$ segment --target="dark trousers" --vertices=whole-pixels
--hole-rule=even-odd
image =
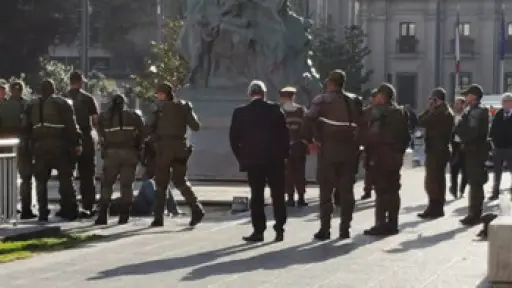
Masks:
[[[288,199],[294,199],[295,189],[299,197],[303,199],[306,192],[306,181],[305,177],[306,163],[306,156],[307,148],[306,144],[302,143],[294,143],[291,148],[290,156],[286,164],[286,194],[288,195]]]
[[[502,175],[503,171],[504,164],[506,161],[509,171],[512,166],[512,148],[495,148],[493,156],[493,168],[494,174],[493,193],[495,194],[499,194]]]
[[[79,189],[81,197],[82,207],[85,210],[92,210],[96,199],[96,194],[94,181],[95,173],[95,152],[94,145],[92,137],[90,133],[84,133],[82,141],[83,150],[81,155],[77,158],[77,169],[79,174],[80,180],[80,185]]]
[[[21,200],[22,213],[27,213],[31,212],[32,202],[32,180],[33,172],[32,155],[26,152],[22,151],[18,151],[18,170],[21,180],[19,191]]]
[[[451,189],[454,191],[464,191],[468,183],[465,168],[465,157],[464,152],[461,148],[461,144],[453,141],[452,146],[452,158],[450,164]],[[458,185],[459,181],[459,174],[461,177],[460,186]]]
[[[251,218],[253,227],[255,233],[263,233],[266,229],[266,217],[264,209],[265,195],[265,187],[268,183],[270,189],[275,222],[274,230],[278,232],[283,231],[287,218],[287,214],[285,202],[285,170],[284,163],[280,164],[273,164],[269,164],[253,166],[247,169],[248,180],[251,191],[250,208],[251,206]]]
[[[434,203],[441,205],[444,205],[446,200],[446,179],[445,172],[448,159],[447,155],[449,155],[449,151],[431,152],[427,153],[426,158],[425,165],[426,169],[425,182],[425,189],[428,196],[429,202]]]

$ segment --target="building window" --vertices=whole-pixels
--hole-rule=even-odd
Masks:
[[[447,94],[451,95],[454,95],[459,92],[467,88],[468,88],[468,86],[472,84],[472,73],[470,72],[460,72],[459,74],[459,78],[458,87],[455,87],[456,83],[455,79],[456,73],[451,73],[451,91]]]
[[[400,24],[400,37],[415,36],[416,36],[416,24],[412,22],[403,22],[401,23]]]
[[[504,76],[504,91],[507,92],[512,92],[512,72],[506,72]]]
[[[471,24],[469,23],[460,23],[459,26],[460,35],[465,37],[469,37],[471,34]]]

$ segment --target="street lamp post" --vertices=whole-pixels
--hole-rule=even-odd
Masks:
[[[81,19],[81,66],[82,72],[87,78],[89,67],[89,58],[88,54],[89,42],[89,0],[82,0]]]
[[[442,34],[441,27],[441,0],[437,0],[436,6],[435,25],[435,44],[434,75],[435,86],[440,88],[441,84],[441,60],[442,56],[441,45],[441,32]]]
[[[157,8],[157,33],[158,33],[157,37],[157,41],[158,43],[162,43],[163,41],[163,35],[164,17],[164,0],[156,0]]]

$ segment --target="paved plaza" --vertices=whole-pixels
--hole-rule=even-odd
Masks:
[[[474,236],[480,227],[468,229],[459,225],[458,219],[466,213],[467,198],[449,202],[447,206],[447,217],[434,221],[421,221],[415,215],[424,209],[425,198],[423,190],[423,168],[404,171],[403,177],[401,224],[401,235],[381,239],[363,236],[362,231],[373,224],[373,201],[358,202],[353,224],[352,239],[341,241],[335,239],[322,243],[312,241],[312,235],[318,228],[316,197],[318,191],[315,187],[308,190],[312,206],[302,210],[291,209],[284,242],[275,244],[271,242],[274,236],[270,228],[266,234],[266,242],[254,245],[243,244],[240,238],[252,231],[247,214],[231,215],[226,213],[210,214],[206,221],[193,230],[187,228],[188,218],[168,219],[163,229],[147,229],[151,219],[137,219],[125,227],[110,226],[95,233],[112,235],[105,240],[77,249],[42,255],[26,260],[0,265],[0,283],[2,288],[27,287],[33,288],[84,287],[119,288],[138,287],[158,288],[163,287],[242,287],[246,288],[259,287],[326,287],[340,288],[383,287],[390,288],[427,287],[458,288],[489,287],[485,280],[486,268],[487,243],[476,241]],[[498,209],[497,202],[487,203],[488,209]],[[362,183],[356,185],[357,196],[361,195]],[[502,185],[509,185],[510,178],[506,176]],[[339,225],[337,219],[333,226]]]

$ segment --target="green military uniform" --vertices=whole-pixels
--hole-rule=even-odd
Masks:
[[[319,240],[325,240],[330,238],[331,217],[333,212],[333,192],[335,191],[339,194],[341,209],[340,238],[350,238],[349,230],[352,219],[355,203],[353,188],[357,171],[358,157],[360,142],[359,129],[364,128],[363,120],[359,105],[354,101],[355,97],[342,90],[345,78],[344,71],[332,71],[327,81],[335,83],[339,90],[325,93],[314,98],[310,107],[305,116],[304,129],[306,140],[316,135],[316,140],[320,145],[317,160],[317,181],[320,186],[320,213],[321,227],[314,237]]]
[[[385,83],[380,86],[377,93],[381,93],[387,96],[389,100],[388,104],[376,105],[372,108],[372,115],[366,137],[365,150],[372,152],[368,153],[370,164],[374,170],[374,184],[376,196],[375,205],[375,226],[363,232],[367,235],[390,235],[398,233],[398,218],[400,206],[400,198],[399,191],[401,187],[400,180],[400,173],[403,163],[403,156],[406,150],[410,140],[410,136],[408,128],[408,115],[403,108],[397,106],[392,100],[395,94],[394,89],[391,85]]]
[[[461,223],[465,225],[477,225],[480,221],[484,197],[484,191],[483,186],[488,180],[488,175],[485,166],[485,162],[488,158],[489,148],[488,138],[489,124],[489,110],[478,102],[474,104],[470,105],[455,128],[455,133],[460,137],[465,155],[465,166],[468,182],[470,187],[468,216],[461,220]],[[483,95],[482,88],[477,85],[471,85],[462,95],[476,95],[480,100]]]
[[[163,225],[163,217],[168,185],[171,180],[178,191],[179,190],[185,200],[191,209],[192,215],[190,226],[194,226],[198,224],[204,216],[204,212],[190,184],[186,179],[187,169],[187,163],[192,151],[191,147],[188,143],[186,138],[187,126],[193,131],[199,131],[200,124],[190,102],[174,99],[172,92],[172,87],[168,84],[160,84],[157,91],[167,94],[168,100],[160,101],[160,107],[155,113],[155,121],[150,127],[150,133],[156,148],[156,165],[155,182],[157,190],[157,197],[154,212],[154,219],[152,226],[157,227]]]
[[[48,198],[47,183],[50,178],[52,169],[58,170],[59,190],[60,196],[61,216],[66,219],[73,220],[78,216],[76,197],[72,181],[74,163],[76,155],[76,148],[80,146],[80,134],[75,119],[72,106],[66,99],[54,95],[54,83],[47,80],[42,83],[43,95],[48,95],[36,99],[27,106],[24,124],[24,131],[23,135],[24,141],[30,141],[34,157],[34,173],[36,181],[37,194],[39,209],[39,220],[47,222],[48,214]]]
[[[11,85],[11,90],[13,94],[0,106],[0,135],[3,137],[19,137],[22,131],[22,117],[28,104],[28,100],[21,96],[23,89],[23,84],[20,82],[13,82]],[[21,206],[21,219],[31,219],[36,217],[32,211],[32,180],[33,158],[30,149],[30,145],[23,140],[17,150],[17,162],[18,170],[21,180],[20,188]]]
[[[307,202],[305,201],[306,185],[305,171],[306,165],[306,160],[308,152],[308,146],[306,141],[302,137],[302,128],[306,109],[302,106],[295,103],[290,103],[291,105],[282,107],[286,118],[287,125],[290,135],[290,155],[286,164],[286,178],[285,189],[288,196],[288,206],[294,206],[295,204],[294,198],[295,190],[297,190],[299,206],[306,206]]]
[[[117,111],[110,110],[100,114],[98,126],[98,132],[102,140],[103,146],[103,154],[104,160],[102,189],[100,203],[99,216],[95,223],[98,225],[106,225],[108,209],[113,191],[113,186],[119,176],[121,197],[120,213],[119,224],[127,224],[133,199],[133,184],[135,180],[135,174],[141,151],[144,138],[143,132],[144,128],[144,123],[141,115],[132,110],[121,109],[125,102],[123,95],[116,95],[113,101],[123,101],[120,109]]]
[[[426,171],[425,180],[425,189],[428,195],[429,203],[426,210],[422,213],[417,215],[421,218],[436,218],[444,216],[444,206],[446,199],[446,177],[445,175],[446,167],[450,158],[450,150],[449,146],[451,141],[454,123],[454,116],[449,106],[444,102],[432,109],[428,109],[419,115],[419,124],[424,127],[426,131],[425,144],[426,161],[425,162]]]
[[[94,179],[95,175],[95,142],[91,134],[92,130],[91,116],[98,114],[98,109],[94,97],[81,89],[73,88],[66,93],[66,98],[72,100],[77,122],[82,134],[82,144],[83,150],[81,155],[77,159],[77,168],[80,179],[80,185],[79,189],[81,197],[82,207],[84,211],[91,212],[93,208],[96,198]]]

